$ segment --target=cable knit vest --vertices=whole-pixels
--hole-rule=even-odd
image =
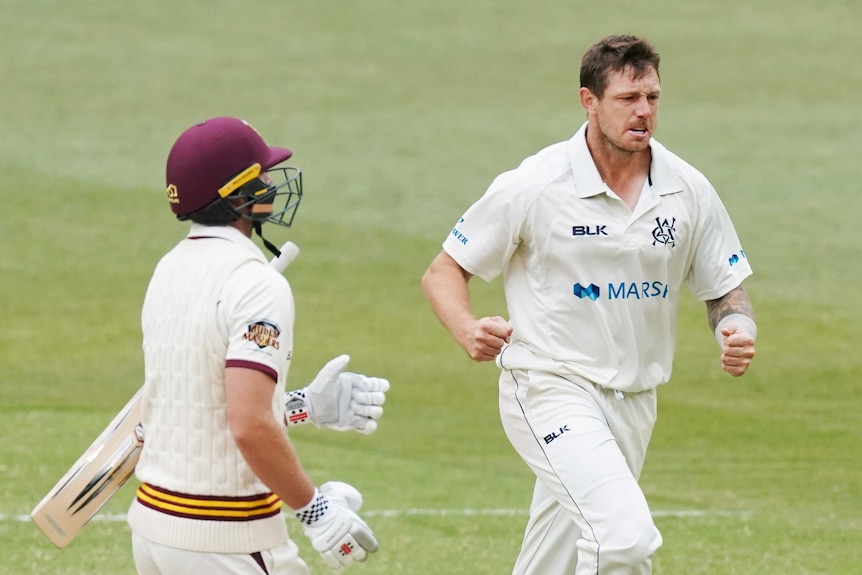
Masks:
[[[255,257],[225,241],[214,256],[210,243],[186,239],[160,261],[147,291],[142,314],[146,375],[142,402],[145,445],[135,474],[144,483],[131,507],[128,521],[133,531],[146,539],[170,546],[206,552],[248,553],[283,545],[288,539],[280,502],[252,472],[241,455],[227,427],[224,369],[227,344],[226,327],[218,325],[216,313],[219,292],[230,274]],[[275,394],[280,397],[284,389],[278,389]]]

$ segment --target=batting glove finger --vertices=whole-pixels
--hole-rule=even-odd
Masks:
[[[342,374],[350,361],[350,357],[346,353],[334,358],[325,364],[308,387],[312,392],[320,392],[327,391]]]
[[[373,377],[369,377],[362,375],[356,375],[357,379],[353,387],[351,404],[355,415],[363,418],[378,419],[383,415],[383,406],[386,400],[386,393],[389,388],[389,383],[387,379]]]
[[[378,425],[376,421],[372,419],[356,417],[354,420],[353,428],[359,433],[365,435],[370,435],[374,433],[377,429]]]
[[[386,398],[385,392],[381,391],[370,392],[368,391],[364,391],[354,388],[352,391],[352,401],[358,405],[377,406],[381,406],[385,404]]]
[[[363,425],[356,430],[363,435],[370,435],[374,433],[378,427],[378,423],[374,420],[369,419],[364,421]]]
[[[318,426],[341,423],[346,414],[350,413],[350,404],[352,400],[350,389],[341,379],[343,372],[350,360],[349,356],[345,354],[330,360],[320,371],[309,386],[304,391],[309,418]]]
[[[373,433],[378,425],[369,425],[369,421],[381,417],[383,413],[382,405],[385,401],[386,391],[389,387],[389,382],[382,378],[370,377],[360,374],[349,372],[345,372],[339,375],[339,381],[345,388],[349,388],[350,401],[348,409],[340,411],[337,429],[351,428],[364,434]]]
[[[367,392],[380,392],[384,394],[389,390],[390,386],[389,381],[383,378],[371,377],[359,374],[353,374],[359,376],[361,379],[353,386],[357,390]]]
[[[377,422],[373,419],[356,416],[352,421],[350,425],[333,425],[325,426],[329,429],[341,432],[354,431],[364,435],[371,435],[377,430],[378,426]]]
[[[364,404],[355,404],[354,409],[355,415],[361,418],[374,419],[378,419],[382,416],[384,411],[382,407],[378,405]]]

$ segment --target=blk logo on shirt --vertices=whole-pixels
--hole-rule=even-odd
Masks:
[[[572,236],[608,236],[606,229],[606,225],[585,226],[581,225],[572,226]]]

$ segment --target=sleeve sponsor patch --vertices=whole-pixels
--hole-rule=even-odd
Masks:
[[[248,325],[247,330],[242,339],[254,343],[260,348],[270,347],[276,350],[281,346],[278,340],[280,334],[280,330],[277,325],[269,321],[261,320]]]

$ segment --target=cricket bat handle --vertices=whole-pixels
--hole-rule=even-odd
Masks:
[[[289,266],[299,253],[299,247],[293,242],[288,240],[280,249],[281,255],[275,257],[270,260],[269,265],[281,274]]]

